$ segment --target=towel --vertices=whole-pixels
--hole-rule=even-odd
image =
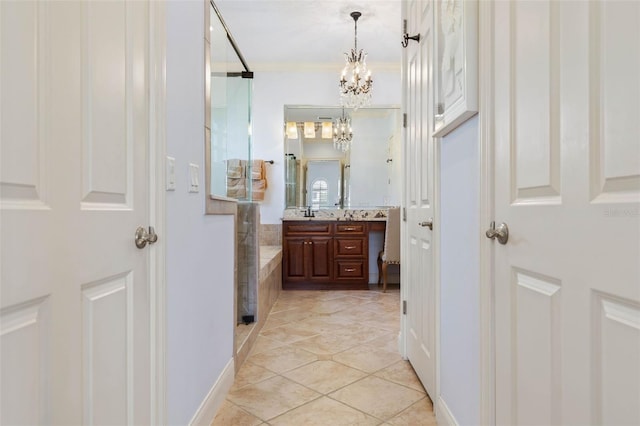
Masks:
[[[266,179],[266,170],[265,161],[263,160],[253,160],[251,166],[252,167],[251,178],[255,180],[264,179]]]
[[[246,178],[227,178],[227,196],[238,199],[246,198]]]
[[[227,162],[227,177],[237,179],[242,178],[246,175],[245,171],[246,161],[238,159],[228,159]]]
[[[266,179],[253,179],[252,182],[252,199],[255,201],[264,201],[265,192],[267,185]]]
[[[246,176],[248,176],[246,169],[248,165],[248,161],[239,159],[229,159],[227,162],[227,196],[232,198],[243,199],[247,199],[247,185],[251,185],[252,195],[252,199],[256,201],[263,201],[266,188],[267,188],[266,171],[266,162],[263,160],[252,160],[251,165],[251,183],[247,182]]]

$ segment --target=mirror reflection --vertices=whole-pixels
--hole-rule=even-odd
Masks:
[[[345,143],[348,137],[339,140],[339,121],[343,116],[343,108],[336,106],[320,106],[288,105],[284,107],[285,151],[285,174],[286,208],[359,208],[400,205],[400,184],[401,174],[400,165],[401,133],[400,108],[395,106],[385,106],[361,108],[356,110],[344,109],[344,115],[350,119],[351,140]]]

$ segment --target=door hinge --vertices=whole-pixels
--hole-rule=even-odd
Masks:
[[[402,218],[405,223],[407,220],[407,216],[406,207],[403,207],[402,210]]]
[[[402,304],[402,312],[405,316],[407,313],[407,302],[405,299]]]
[[[403,113],[403,128],[406,128],[407,126],[407,113]]]

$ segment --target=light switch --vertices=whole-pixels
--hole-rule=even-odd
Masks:
[[[187,191],[191,193],[195,193],[199,192],[199,166],[195,164],[191,163],[189,165],[189,191]]]
[[[174,191],[176,188],[175,160],[174,157],[166,156],[166,191]]]

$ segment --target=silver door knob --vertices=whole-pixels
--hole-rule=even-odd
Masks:
[[[159,239],[153,227],[149,225],[148,232],[144,229],[145,228],[141,226],[136,229],[135,236],[135,244],[137,248],[142,249],[148,244],[153,244]]]
[[[430,218],[425,221],[419,223],[419,226],[423,227],[427,227],[431,230],[433,230],[433,218]]]
[[[489,239],[497,239],[499,243],[503,245],[507,243],[509,236],[509,232],[508,227],[505,223],[501,223],[496,230],[495,221],[492,221],[490,227],[485,234]]]

